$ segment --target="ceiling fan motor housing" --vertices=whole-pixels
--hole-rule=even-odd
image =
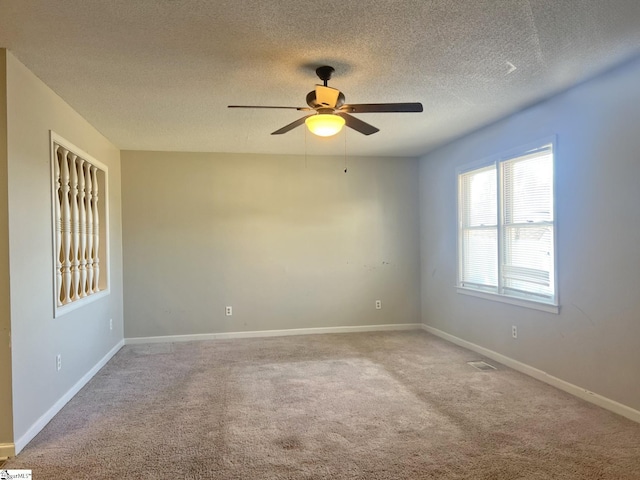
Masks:
[[[315,90],[309,92],[306,97],[306,101],[309,106],[314,109],[319,109],[326,108],[326,106],[318,102],[317,103],[316,92]],[[339,109],[345,102],[345,98],[344,94],[340,91],[335,107],[335,109]],[[332,113],[334,109],[333,109],[329,109],[332,111],[328,113]]]

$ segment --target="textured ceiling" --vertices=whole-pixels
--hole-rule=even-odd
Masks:
[[[123,149],[281,153],[342,154],[363,155],[417,155],[591,76],[640,53],[640,0],[277,0],[56,0],[0,0],[0,45],[11,52],[116,145]],[[423,102],[424,113],[362,114],[358,117],[380,128],[380,132],[367,138],[352,130],[331,139],[317,139],[300,127],[280,137],[269,133],[301,116],[300,112],[285,110],[227,110],[227,104],[305,106],[305,95],[318,81],[313,69],[325,63],[337,69],[329,85],[344,91],[348,103]]]

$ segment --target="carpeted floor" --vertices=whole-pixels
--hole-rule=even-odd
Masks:
[[[640,425],[571,396],[496,363],[497,371],[479,371],[465,363],[481,357],[421,331],[301,336],[133,346],[124,347],[16,458],[10,459],[5,469],[32,468],[34,479],[324,479],[528,479],[640,479]]]

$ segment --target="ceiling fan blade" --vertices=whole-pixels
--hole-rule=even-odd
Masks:
[[[365,135],[370,135],[375,133],[379,131],[379,129],[361,120],[346,113],[342,112],[338,112],[335,114],[345,119],[345,122],[347,126]]]
[[[308,111],[312,110],[311,108],[307,107],[299,107],[277,106],[259,106],[237,105],[229,105],[228,108],[247,108],[270,109],[291,109],[301,111]]]
[[[295,128],[303,124],[307,118],[312,115],[308,115],[303,117],[302,117],[295,121],[271,133],[271,135],[278,135],[286,133]]]
[[[324,107],[333,108],[336,106],[339,97],[340,91],[336,89],[327,86],[317,85],[315,90],[316,94],[316,102]]]
[[[349,104],[343,105],[340,109],[341,111],[351,113],[365,113],[388,112],[422,112],[423,108],[422,104],[418,102],[411,103],[385,103],[363,104]]]

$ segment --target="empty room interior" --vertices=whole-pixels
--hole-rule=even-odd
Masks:
[[[31,470],[33,478],[462,479],[639,479],[640,469],[640,5],[637,0],[315,1],[40,1],[0,0],[0,471]]]

